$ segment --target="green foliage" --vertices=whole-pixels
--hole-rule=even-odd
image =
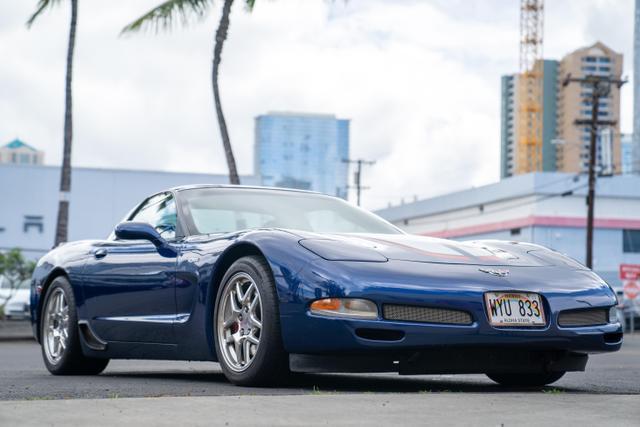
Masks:
[[[27,27],[30,28],[38,17],[47,9],[52,6],[60,2],[62,0],[39,0],[37,4],[36,10],[26,23]]]
[[[145,29],[151,29],[155,31],[171,29],[177,19],[183,26],[187,26],[194,18],[197,20],[204,18],[214,3],[214,0],[166,0],[129,24],[123,28],[122,33],[133,32],[139,31]],[[245,0],[245,5],[248,11],[252,10],[256,0]]]
[[[26,260],[19,249],[15,248],[5,253],[0,253],[0,276],[3,276],[8,282],[12,289],[18,286],[21,282],[30,278],[36,265],[35,261]]]
[[[549,389],[543,389],[542,392],[546,394],[550,394],[554,395],[558,394],[562,394],[564,391],[560,389],[556,388],[551,388]]]

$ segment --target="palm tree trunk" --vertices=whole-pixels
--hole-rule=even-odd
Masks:
[[[232,185],[240,185],[239,177],[237,171],[236,164],[221,104],[218,80],[223,45],[227,37],[229,25],[229,17],[232,5],[234,0],[225,0],[222,11],[222,15],[216,32],[215,41],[213,62],[212,79],[213,93],[218,122],[227,163],[229,171],[229,180]]]
[[[65,94],[64,146],[63,151],[63,157],[60,186],[60,193],[58,213],[55,240],[55,246],[68,240],[69,195],[71,188],[71,165],[72,133],[73,129],[72,122],[72,74],[77,20],[78,0],[71,0],[71,19],[68,43],[66,71]]]

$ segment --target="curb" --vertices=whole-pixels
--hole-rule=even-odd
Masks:
[[[32,340],[34,339],[30,321],[18,321],[4,320],[0,322],[0,342],[13,341],[21,341]]]

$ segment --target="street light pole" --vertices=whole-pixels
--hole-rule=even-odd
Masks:
[[[563,83],[563,87],[567,87],[569,83],[574,82],[590,85],[592,90],[591,95],[591,104],[592,102],[591,117],[589,120],[575,120],[576,125],[590,125],[590,140],[589,153],[588,176],[587,216],[586,253],[586,266],[593,269],[593,252],[594,220],[596,181],[595,165],[596,167],[597,142],[598,126],[615,126],[615,121],[598,120],[599,110],[599,101],[601,97],[606,97],[610,93],[611,85],[615,84],[619,89],[627,80],[612,79],[608,76],[590,75],[580,78],[573,78],[569,73]]]

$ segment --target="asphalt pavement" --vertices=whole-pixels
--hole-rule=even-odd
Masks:
[[[482,375],[399,376],[392,374],[310,374],[298,376],[289,386],[274,388],[245,388],[228,384],[216,363],[114,360],[100,376],[52,376],[45,370],[38,345],[31,341],[0,342],[0,402],[0,425],[53,423],[72,425],[101,424],[100,420],[113,422],[115,416],[125,424],[160,425],[186,420],[193,424],[204,420],[223,425],[286,424],[360,424],[366,421],[408,423],[412,420],[445,424],[462,424],[484,425],[507,424],[528,425],[561,421],[565,424],[607,424],[640,426],[640,334],[626,336],[622,350],[616,353],[591,356],[586,372],[568,374],[555,384],[541,389],[511,389],[498,386]],[[245,408],[240,416],[228,408]],[[54,407],[62,410],[51,412]]]

